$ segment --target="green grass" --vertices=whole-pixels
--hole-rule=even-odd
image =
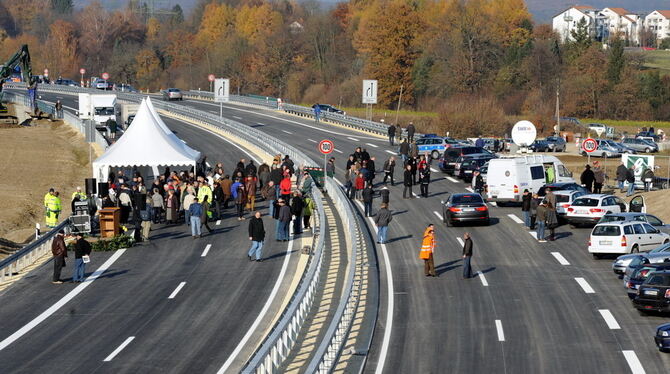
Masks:
[[[661,75],[670,75],[670,51],[664,50],[656,50],[654,51],[649,51],[643,52],[643,56],[645,57],[646,61],[643,66],[650,69],[658,69]]]
[[[601,123],[613,127],[623,127],[630,128],[647,127],[647,128],[652,126],[656,128],[670,128],[670,122],[658,121],[646,121],[624,120],[617,120],[595,119],[579,119],[582,124],[595,123]]]

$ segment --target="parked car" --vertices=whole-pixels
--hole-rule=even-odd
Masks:
[[[117,91],[133,93],[138,93],[140,92],[131,85],[127,84],[118,84],[120,85],[116,85],[115,88]]]
[[[346,112],[331,105],[327,104],[318,104],[320,108],[321,112],[335,113],[343,115],[346,115]]]
[[[630,299],[634,299],[640,286],[648,277],[650,275],[658,271],[665,271],[670,270],[670,262],[664,262],[666,263],[650,264],[641,264],[633,269],[629,277],[626,278],[624,282],[624,286]],[[670,261],[670,258],[667,259]]]
[[[534,152],[548,152],[550,149],[549,144],[547,141],[540,139],[536,139],[528,148]]]
[[[549,146],[549,150],[555,152],[565,152],[567,147],[567,143],[566,142],[562,137],[558,136],[550,136],[545,139]]]
[[[111,90],[112,85],[111,84],[111,83],[103,79],[99,78],[99,79],[94,80],[91,85],[91,87],[96,89],[103,90]]]
[[[560,121],[564,123],[568,123],[579,126],[581,125],[581,123],[577,118],[573,117],[562,117],[561,116]]]
[[[615,222],[603,224],[597,224],[593,229],[590,236],[588,247],[588,252],[597,258],[604,254],[613,254],[636,253],[643,251],[647,251],[660,245],[670,242],[670,235],[661,232],[647,223],[625,222]]]
[[[442,156],[439,160],[438,165],[441,170],[449,174],[453,175],[455,170],[455,166],[458,158],[464,155],[472,154],[491,153],[481,147],[469,146],[452,146],[446,150]]]
[[[656,331],[655,340],[656,345],[661,352],[667,352],[670,348],[670,323],[666,323],[657,327]]]
[[[57,85],[62,85],[74,87],[79,87],[79,83],[76,82],[70,79],[66,79],[60,78],[55,81],[56,86]]]
[[[664,271],[662,272],[656,272],[650,275],[642,284],[639,288],[636,296],[633,300],[633,305],[643,316],[650,312],[670,312],[670,271]]]
[[[462,156],[457,163],[454,174],[459,178],[462,179],[466,182],[471,182],[474,171],[479,169],[490,160],[496,158],[496,155],[486,154],[472,154],[470,155]]]
[[[658,152],[659,148],[657,144],[641,138],[625,138],[620,142],[624,145],[638,152],[643,152],[647,153]]]
[[[590,123],[587,125],[589,130],[593,131],[600,136],[606,133],[608,128],[605,124],[599,123]]]
[[[608,158],[617,157],[621,157],[622,153],[622,149],[615,145],[610,144],[610,140],[604,139],[597,139],[598,145],[597,149],[589,153],[591,157],[601,157]],[[582,149],[581,152],[582,156],[587,156],[588,153]]]
[[[181,90],[177,88],[169,88],[163,91],[163,99],[168,101],[177,100],[181,101],[183,100],[183,96]]]
[[[567,209],[566,219],[572,227],[580,225],[594,225],[607,213],[615,213],[626,212],[627,208],[626,202],[618,196],[603,194],[588,194],[580,197],[574,200],[572,204]]]
[[[574,182],[562,182],[556,183],[546,184],[540,188],[537,192],[538,196],[542,197],[546,195],[546,189],[549,188],[553,191],[566,191],[566,190],[583,192],[584,195],[589,194],[589,192],[586,188],[581,185]]]
[[[486,163],[479,168],[480,174],[482,177],[484,183],[486,184],[487,182],[487,178],[489,162],[487,161]]]
[[[482,223],[488,225],[490,222],[488,207],[480,194],[474,193],[458,193],[450,195],[446,202],[442,201],[443,222],[450,226],[457,222],[469,222]]]
[[[636,138],[650,138],[653,142],[657,142],[660,141],[660,137],[655,133],[650,131],[640,131],[636,136]]]
[[[556,197],[556,211],[557,215],[562,216],[566,216],[568,207],[574,202],[575,198],[576,199],[587,194],[588,192],[580,190],[558,190],[553,192]]]
[[[432,159],[438,159],[440,155],[447,149],[451,147],[453,143],[450,144],[448,138],[440,137],[435,134],[428,134],[416,140],[416,144],[418,148],[420,154],[429,153]]]
[[[653,253],[647,252],[643,253],[631,254],[632,258],[628,265],[625,269],[623,273],[623,282],[626,287],[626,283],[633,275],[635,271],[645,265],[654,264],[670,264],[670,252],[657,252]]]
[[[627,254],[618,257],[612,264],[612,269],[614,273],[620,275],[625,274],[625,271],[631,262],[638,254]],[[659,246],[646,253],[648,254],[661,253],[670,252],[670,244],[666,243]]]
[[[660,230],[666,230],[670,228],[668,224],[667,226],[662,220],[655,216],[650,214],[645,213],[633,212],[627,212],[623,213],[612,213],[606,214],[602,217],[598,223],[604,223],[620,221],[628,221],[645,222],[650,224]]]

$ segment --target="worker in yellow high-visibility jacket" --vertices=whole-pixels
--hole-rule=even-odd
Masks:
[[[59,215],[62,209],[61,200],[59,196],[58,192],[55,192],[49,199],[46,206],[47,209],[46,220],[47,227],[52,228],[56,227],[58,225],[58,221]]]
[[[204,201],[204,197],[206,196],[208,197],[207,201],[210,202],[212,201],[213,195],[212,191],[210,187],[207,183],[207,182],[206,178],[204,181],[200,183],[200,185],[198,189],[197,197],[200,202]]]
[[[49,209],[48,207],[52,199],[55,195],[55,191],[54,188],[50,188],[48,192],[45,194],[43,202],[45,215],[45,219],[48,219],[49,213]]]
[[[76,189],[76,191],[72,193],[71,201],[72,200],[74,200],[77,196],[79,199],[79,201],[83,201],[87,199],[87,195],[83,192],[82,193],[82,189],[79,185]]]

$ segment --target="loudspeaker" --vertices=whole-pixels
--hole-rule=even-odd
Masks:
[[[97,187],[99,195],[97,195],[101,198],[103,198],[109,195],[109,191],[108,193],[109,188],[109,184],[106,182],[101,182],[97,184]]]
[[[96,179],[94,178],[86,178],[85,180],[86,190],[85,190],[87,195],[92,195],[97,193],[96,186]]]

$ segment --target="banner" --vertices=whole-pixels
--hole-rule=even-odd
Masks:
[[[644,184],[641,177],[644,172],[647,168],[654,170],[654,156],[650,155],[627,154],[623,154],[622,159],[623,164],[628,168],[635,166],[634,172],[635,176],[635,184],[638,185],[643,186]]]

